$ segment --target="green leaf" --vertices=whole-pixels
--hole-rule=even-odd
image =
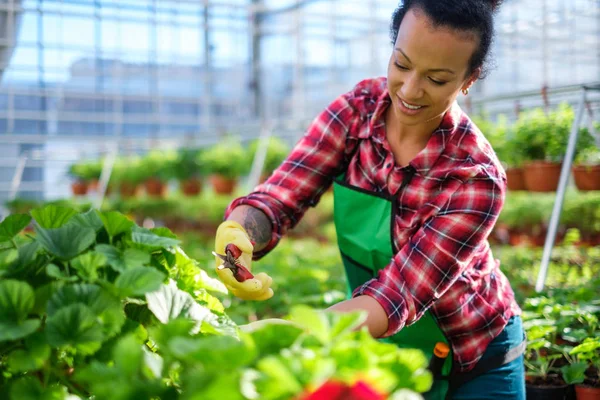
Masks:
[[[18,250],[14,249],[10,249],[6,250],[0,251],[0,270],[3,269],[7,268],[13,264],[18,258]]]
[[[190,275],[194,276],[194,289],[204,289],[227,294],[228,292],[224,284],[220,280],[210,277],[203,269],[199,268],[196,261],[188,257],[181,248],[177,247],[175,251],[175,264],[179,275]]]
[[[115,285],[123,297],[142,295],[159,289],[166,276],[160,272],[152,268],[146,267],[133,267],[135,268],[128,269],[116,278]]]
[[[36,226],[37,241],[49,252],[63,260],[69,260],[81,253],[95,242],[96,234],[92,228],[86,228],[74,223],[69,223],[59,228],[53,229],[45,229]]]
[[[59,267],[57,265],[53,264],[48,264],[46,267],[46,274],[50,277],[60,280],[70,282],[74,282],[80,279],[76,276],[68,276],[67,277],[66,272],[61,271]]]
[[[256,324],[264,321],[267,322],[257,327],[250,333],[256,345],[259,354],[263,357],[272,354],[278,354],[282,349],[289,348],[293,344],[303,331],[301,328],[287,323],[268,323],[269,320],[263,320],[253,323]]]
[[[83,227],[88,227],[94,229],[95,232],[97,232],[103,227],[103,223],[99,216],[97,210],[91,209],[85,213],[81,213],[74,216],[72,222],[76,222],[79,225]]]
[[[110,338],[119,332],[125,321],[125,316],[119,299],[115,298],[105,290],[96,285],[88,284],[74,284],[72,285],[66,285],[57,290],[48,301],[47,310],[48,315],[52,316],[60,310],[74,304],[82,304],[88,307],[97,318],[105,337]]]
[[[60,347],[70,345],[85,354],[92,354],[100,348],[103,339],[102,328],[94,314],[89,307],[82,304],[72,304],[59,310],[47,319],[46,330],[47,339],[49,344],[54,347]]]
[[[44,335],[41,333],[37,333],[25,339],[25,344],[26,350],[21,349],[13,351],[8,357],[8,364],[12,371],[17,372],[25,372],[39,370],[50,357],[50,348],[45,339]]]
[[[167,237],[160,236],[147,229],[136,226],[132,227],[132,232],[131,239],[132,243],[139,245],[141,249],[146,249],[152,251],[164,248],[168,248],[179,245],[180,241],[179,240]]]
[[[23,229],[30,223],[31,219],[30,215],[22,214],[13,214],[6,217],[0,224],[0,242],[11,240]]]
[[[169,228],[165,227],[155,227],[157,228],[152,228],[150,231],[155,234],[159,236],[175,239],[177,239],[177,237]]]
[[[366,320],[367,316],[366,312],[338,313],[331,312],[327,315],[332,319],[331,338],[334,339],[337,337],[345,334],[351,332]]]
[[[107,259],[105,255],[101,253],[93,251],[89,251],[73,259],[71,262],[72,267],[77,270],[78,274],[85,280],[93,282],[98,279],[98,275],[97,270],[107,264]]]
[[[583,362],[576,362],[570,365],[566,365],[561,368],[562,376],[565,382],[569,385],[583,383],[586,377],[585,373],[588,368],[588,364]]]
[[[18,250],[18,260],[12,265],[15,265],[23,268],[30,265],[36,259],[38,251],[41,249],[41,245],[36,241],[32,241],[20,246]]]
[[[293,306],[290,313],[290,319],[303,327],[309,332],[314,335],[317,339],[323,343],[328,343],[331,337],[329,322],[325,313],[313,309],[303,305]]]
[[[10,400],[67,400],[68,392],[65,387],[58,384],[52,384],[45,388],[42,385],[39,380],[33,377],[27,376],[16,381],[11,385],[10,396]]]
[[[134,377],[137,373],[142,365],[143,355],[142,345],[132,333],[119,340],[113,351],[113,356],[116,366],[125,377]]]
[[[59,228],[65,225],[73,216],[77,215],[77,211],[68,207],[52,205],[48,205],[44,207],[31,210],[30,213],[41,228],[48,229],[52,229]]]
[[[129,232],[135,223],[122,214],[116,211],[110,211],[108,212],[100,212],[99,215],[111,239],[120,234],[124,233]]]
[[[258,370],[263,373],[266,379],[262,380],[263,385],[261,388],[260,392],[268,394],[270,399],[285,398],[291,398],[302,391],[303,389],[302,385],[294,375],[280,359],[274,356],[268,356],[258,361],[257,366]]]
[[[139,249],[129,248],[123,252],[111,245],[100,244],[95,247],[95,250],[105,256],[109,265],[117,272],[124,272],[128,269],[143,266],[149,264],[152,256],[148,253]]]
[[[204,321],[211,322],[217,319],[216,315],[211,312],[207,307],[202,306],[195,301],[190,294],[179,289],[174,281],[170,280],[168,285],[161,285],[160,289],[146,294],[147,305],[149,310],[164,324],[177,318],[183,318],[190,319],[199,323]]]
[[[25,337],[31,334],[37,330],[41,324],[41,321],[38,319],[29,319],[24,321],[18,322],[0,322],[0,342],[5,341],[10,341],[20,339]]]
[[[14,280],[5,280],[0,282],[0,322],[20,322],[26,319],[33,307],[35,301],[34,292],[31,286],[25,282]]]
[[[176,337],[169,341],[169,349],[175,357],[193,363],[199,363],[208,368],[212,368],[216,365],[222,366],[225,371],[232,371],[237,368],[245,366],[251,363],[257,355],[256,349],[251,339],[244,337],[240,340],[229,336],[209,336],[201,338],[180,337]]]

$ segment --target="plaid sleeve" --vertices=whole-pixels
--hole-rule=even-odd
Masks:
[[[351,92],[337,98],[319,115],[313,121],[305,134],[296,145],[288,157],[266,182],[256,187],[250,195],[236,199],[226,208],[225,219],[238,205],[248,205],[263,211],[272,222],[272,233],[271,240],[265,249],[254,254],[254,259],[259,259],[273,249],[283,235],[297,224],[308,207],[316,205],[322,194],[330,185],[334,177],[343,167],[347,134],[357,119],[354,107],[350,103]]]
[[[435,216],[426,221],[394,257],[389,265],[379,272],[378,276],[355,290],[352,296],[367,295],[374,297],[383,307],[389,318],[388,330],[383,337],[391,336],[403,328],[416,322],[436,300],[446,293],[451,286],[466,269],[482,244],[486,241],[496,221],[504,202],[505,186],[495,179],[487,177],[480,179],[473,179],[465,183],[455,180],[447,188],[452,194]],[[465,299],[455,298],[456,310],[460,308]]]

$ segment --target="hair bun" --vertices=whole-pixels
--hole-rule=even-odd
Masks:
[[[488,0],[491,5],[493,10],[495,11],[501,4],[503,0]]]

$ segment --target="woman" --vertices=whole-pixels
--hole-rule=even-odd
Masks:
[[[259,259],[274,247],[283,234],[299,221],[307,207],[315,205],[323,192],[334,182],[335,220],[339,243],[352,297],[330,308],[337,312],[364,310],[368,313],[364,324],[375,338],[387,338],[402,347],[418,347],[430,355],[436,342],[448,342],[452,353],[444,366],[443,375],[450,374],[449,387],[439,375],[429,398],[477,399],[493,398],[524,399],[523,331],[513,291],[492,254],[487,239],[505,200],[506,176],[488,141],[455,102],[459,93],[467,94],[472,84],[482,76],[493,35],[493,15],[499,2],[488,0],[405,0],[393,14],[391,32],[394,46],[388,66],[387,78],[371,79],[360,82],[353,90],[337,98],[314,122],[279,169],[250,195],[234,200],[226,212],[226,220],[217,230],[216,251],[223,255],[226,245],[232,243],[242,250],[241,263],[249,268],[252,257]],[[236,268],[224,268],[217,258],[219,276],[238,298],[262,300],[272,297],[271,279],[263,273],[239,283]]]

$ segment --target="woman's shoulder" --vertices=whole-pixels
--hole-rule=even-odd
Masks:
[[[377,99],[387,90],[387,79],[384,77],[379,77],[375,78],[371,78],[365,79],[357,83],[354,87],[348,94],[353,97],[361,98],[365,98],[365,97]]]
[[[479,128],[469,117],[466,113],[461,112],[460,119],[453,137],[446,150],[451,153],[456,160],[462,160],[457,167],[464,179],[485,178],[497,179],[501,181],[506,179],[504,169],[488,140]]]

